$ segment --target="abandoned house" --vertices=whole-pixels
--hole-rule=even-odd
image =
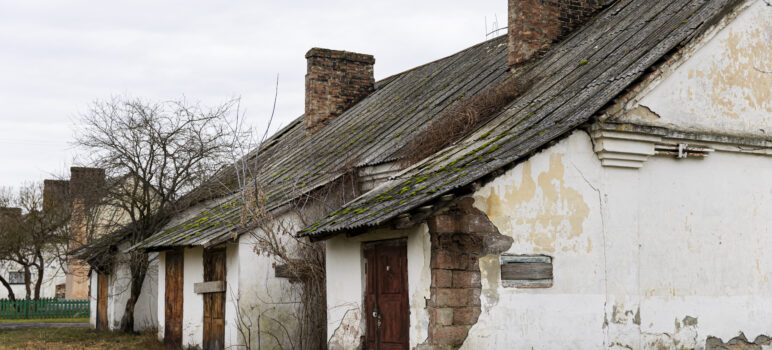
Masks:
[[[326,295],[326,342],[330,349],[479,349],[630,348],[677,348],[722,349],[729,343],[758,347],[771,344],[772,316],[768,315],[771,257],[764,252],[772,222],[767,214],[772,210],[772,55],[772,6],[763,0],[589,1],[509,1],[508,34],[376,82],[373,75],[375,59],[371,55],[315,48],[307,52],[305,113],[246,157],[248,177],[232,167],[215,177],[225,183],[239,182],[235,190],[193,203],[159,232],[133,248],[157,254],[157,336],[168,344],[213,349],[251,344],[252,348],[297,347],[307,333],[297,306],[306,302],[301,280],[264,248],[265,236],[287,245],[287,250],[300,252],[306,238],[324,247]]]
[[[772,255],[766,253],[772,227],[772,6],[766,1],[509,1],[509,34],[388,79],[372,93],[316,133],[318,151],[301,149],[318,163],[339,162],[337,154],[348,146],[362,171],[378,169],[401,158],[392,152],[421,133],[423,124],[437,123],[449,101],[465,98],[508,79],[517,79],[526,87],[486,121],[442,149],[391,175],[385,182],[305,228],[300,234],[325,242],[329,348],[394,349],[600,349],[691,349],[760,348],[771,345],[772,318],[769,311]],[[468,106],[485,105],[484,98],[469,97]],[[291,167],[285,172],[298,176],[311,169]]]

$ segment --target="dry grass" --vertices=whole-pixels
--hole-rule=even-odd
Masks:
[[[413,164],[441,150],[475,130],[527,89],[530,83],[521,81],[515,76],[511,76],[500,83],[477,94],[460,100],[453,106],[439,114],[430,125],[413,139],[402,149],[403,161],[407,164]]]
[[[83,350],[87,349],[122,350],[134,349],[153,350],[161,350],[166,348],[156,339],[155,333],[147,333],[139,335],[104,331],[100,332],[83,328],[51,328],[41,329],[33,329],[0,331],[0,349],[46,349]]]

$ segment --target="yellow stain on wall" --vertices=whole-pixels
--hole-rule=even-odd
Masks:
[[[563,163],[563,154],[551,154],[549,162],[549,169],[538,174],[534,180],[532,173],[532,165],[530,160],[522,164],[522,177],[519,185],[514,184],[505,187],[501,194],[494,187],[486,200],[486,213],[502,233],[513,236],[516,242],[527,242],[532,244],[541,252],[554,252],[559,249],[564,251],[575,249],[580,241],[578,238],[583,234],[583,223],[589,215],[589,207],[578,191],[565,185],[565,167]],[[586,249],[591,249],[588,240]]]
[[[713,118],[728,117],[734,119],[740,119],[744,112],[755,111],[765,111],[772,114],[772,46],[770,33],[772,33],[772,21],[756,18],[754,27],[747,31],[738,32],[730,29],[728,36],[722,44],[722,50],[721,59],[715,60],[707,67],[699,70],[693,69],[688,72],[688,78],[700,81],[699,86],[707,87],[705,93],[711,104],[716,114]]]

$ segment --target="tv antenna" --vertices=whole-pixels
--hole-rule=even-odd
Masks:
[[[496,14],[494,14],[494,18],[489,29],[486,15],[485,20],[485,39],[487,40],[494,37],[498,36],[500,31],[505,30],[507,30],[507,26],[500,27],[498,19]]]

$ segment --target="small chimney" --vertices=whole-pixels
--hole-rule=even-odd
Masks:
[[[69,196],[69,181],[65,180],[55,180],[48,179],[44,180],[43,201],[43,210],[47,212],[47,211],[64,209],[68,207],[70,203]]]
[[[97,203],[104,194],[105,178],[105,170],[100,168],[71,167],[70,171],[69,192],[70,197],[74,200],[78,200],[88,207]]]
[[[313,48],[306,53],[307,65],[305,92],[305,114],[304,119],[307,135],[323,127],[350,107],[371,93],[374,89],[374,80],[373,65],[375,61],[373,55],[317,48]]]
[[[611,0],[508,0],[508,65],[515,65],[527,61],[537,54],[544,51],[553,43],[562,38],[585,23],[589,19]]]

